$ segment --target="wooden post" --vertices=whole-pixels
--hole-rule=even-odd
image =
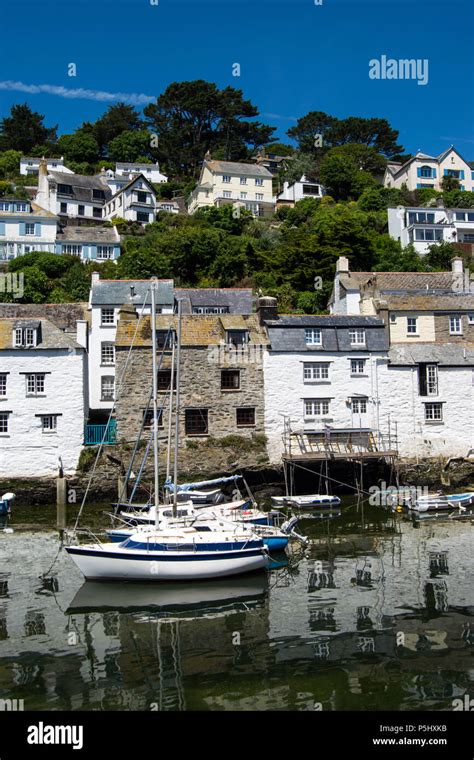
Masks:
[[[117,489],[118,496],[118,502],[126,501],[127,497],[127,480],[126,475],[118,475],[118,491]]]
[[[57,497],[57,528],[61,531],[65,530],[67,526],[67,479],[64,477],[59,477],[56,479]]]

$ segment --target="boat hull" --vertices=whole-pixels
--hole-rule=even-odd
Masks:
[[[285,549],[288,544],[289,539],[285,536],[266,536],[262,535],[261,537],[264,545],[267,549],[274,551],[280,551]],[[119,543],[130,537],[131,530],[124,530],[116,529],[114,530],[110,530],[106,532],[108,539],[114,543]]]
[[[79,547],[64,547],[86,579],[91,580],[114,580],[163,581],[209,579],[224,577],[251,572],[267,568],[270,559],[263,549],[254,549],[224,552],[217,557],[207,554],[202,555],[166,552],[134,553],[102,549],[96,546],[83,546]]]

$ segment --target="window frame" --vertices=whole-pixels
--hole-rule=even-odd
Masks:
[[[449,335],[463,335],[462,315],[449,315]],[[458,324],[459,329],[453,330],[453,320],[455,320]]]
[[[220,388],[222,392],[233,392],[241,390],[241,370],[235,369],[226,368],[221,370]],[[232,383],[228,384],[224,383],[224,378],[231,376],[237,379],[237,384]]]
[[[313,362],[303,362],[303,383],[320,382],[330,382],[329,372],[330,370],[330,362]]]
[[[190,437],[209,436],[209,408],[191,407],[184,410],[185,414],[184,426],[185,428],[185,435]],[[195,425],[193,430],[189,425],[189,416],[199,417],[197,416],[202,416],[203,425],[201,426]]]
[[[236,407],[236,427],[240,428],[251,427],[253,428],[256,427],[256,407]],[[251,421],[239,422],[239,413],[244,415],[251,412]]]
[[[115,366],[115,344],[110,341],[101,341],[101,366]],[[104,350],[105,348],[109,349],[109,348],[113,349],[111,351],[112,361],[103,360],[105,354]],[[107,358],[105,355],[105,360]]]
[[[307,346],[315,345],[322,346],[322,328],[318,327],[306,327],[305,330],[305,343]],[[318,340],[314,340],[315,336],[317,336]],[[311,333],[311,340],[308,339]]]

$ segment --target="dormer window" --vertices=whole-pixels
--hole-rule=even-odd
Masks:
[[[14,347],[33,347],[37,345],[37,329],[30,327],[20,328],[15,328],[14,333]]]
[[[249,341],[249,335],[247,330],[226,330],[226,341],[229,346],[235,348],[240,347],[246,345]]]
[[[362,329],[354,329],[349,331],[350,341],[351,345],[365,345],[365,331]]]
[[[73,190],[71,185],[63,184],[59,183],[58,186],[57,190],[58,194],[67,195],[71,195],[73,194]]]

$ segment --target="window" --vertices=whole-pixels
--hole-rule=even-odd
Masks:
[[[468,314],[468,324],[470,325],[474,325],[474,313],[470,313],[472,314]]]
[[[230,183],[231,181],[231,177],[228,175],[223,175],[222,179],[223,183]]]
[[[115,365],[115,355],[114,344],[110,342],[103,342],[101,345],[101,365]]]
[[[192,312],[194,314],[225,314],[229,313],[229,306],[201,306],[199,307],[193,307]]]
[[[474,220],[474,212],[455,212],[454,216],[456,221],[464,221],[473,222]]]
[[[114,401],[114,386],[115,382],[113,376],[102,376],[101,381],[101,401]]]
[[[105,192],[102,190],[93,189],[92,194],[93,200],[105,200]]]
[[[264,194],[262,193],[256,193],[255,195],[256,201],[263,201],[264,197]]]
[[[419,363],[418,368],[419,395],[424,396],[434,396],[438,395],[438,369],[436,364],[431,364]]]
[[[85,209],[84,205],[79,204],[78,207],[78,215],[80,216],[84,216],[85,214]]]
[[[321,363],[307,363],[305,362],[303,366],[303,371],[304,381],[321,380],[329,380],[329,362]]]
[[[26,377],[26,391],[27,395],[36,395],[45,393],[45,374],[27,374]]]
[[[449,316],[449,330],[451,335],[462,335],[462,320],[460,316]]]
[[[305,328],[305,343],[308,345],[322,345],[322,334],[320,328]]]
[[[114,310],[115,309],[107,307],[108,308],[101,308],[101,325],[113,325],[115,321]]]
[[[432,421],[442,421],[443,417],[442,410],[442,403],[425,403],[425,421],[429,422]]]
[[[366,359],[351,359],[351,375],[361,375],[365,374],[365,369]]]
[[[61,202],[60,205],[60,213],[67,213],[67,203],[63,202]]]
[[[157,387],[158,391],[168,391],[171,385],[171,369],[165,369],[157,371]],[[177,388],[176,387],[176,378],[174,375],[173,380],[173,389]]]
[[[14,345],[17,347],[32,347],[36,345],[37,341],[36,329],[32,328],[17,328],[14,332]]]
[[[58,194],[62,194],[71,195],[73,194],[73,190],[71,185],[68,185],[59,183],[57,189]]]
[[[100,259],[112,259],[114,256],[114,251],[113,246],[108,246],[98,245],[97,248],[97,258]]]
[[[26,223],[25,226],[25,235],[35,235],[35,224],[33,223]]]
[[[304,184],[303,187],[303,195],[315,196],[319,196],[319,186],[317,185],[312,185]]]
[[[46,433],[57,432],[57,415],[46,415],[41,417],[42,427],[42,432]]]
[[[462,170],[445,169],[444,171],[444,175],[447,176],[453,177],[457,179],[464,179],[464,171]]]
[[[7,394],[7,374],[5,373],[0,373],[0,397],[5,397]]]
[[[137,212],[136,217],[137,215],[137,221],[148,223],[149,221],[149,214],[145,212]]]
[[[29,212],[30,210],[30,206],[25,203],[18,203],[14,204],[13,209],[17,212]]]
[[[245,200],[247,197],[247,192],[240,192],[240,199]]]
[[[415,241],[429,241],[442,240],[443,234],[442,229],[421,229],[417,228],[414,230],[415,234]]]
[[[0,415],[0,434],[8,434],[9,430],[9,412],[1,412]]]
[[[254,427],[256,423],[255,422],[255,408],[236,408],[236,423],[238,427]]]
[[[226,198],[231,198],[232,196],[232,195],[231,191],[223,191],[223,197]]]
[[[367,398],[352,398],[351,402],[352,414],[367,414]]]
[[[256,178],[255,181],[255,185],[260,187],[263,186],[264,182],[262,178]]]
[[[235,348],[243,346],[248,343],[248,332],[245,330],[228,330],[226,336],[228,345]]]
[[[413,335],[417,334],[417,318],[415,317],[408,317],[407,320],[407,334],[413,334]]]
[[[426,178],[431,178],[435,175],[433,175],[433,171],[431,167],[425,165],[419,168],[419,172],[418,176]]]
[[[246,185],[247,183],[247,178],[245,177],[240,177],[240,185]]]
[[[305,417],[312,417],[326,415],[329,413],[329,399],[304,399],[304,413]]]
[[[144,192],[137,191],[137,202],[146,204],[147,202],[147,194],[148,193]]]
[[[102,208],[98,207],[93,207],[93,217],[96,218],[102,218]]]
[[[171,349],[173,344],[173,330],[156,330],[156,343],[158,349]]]
[[[208,409],[185,409],[185,431],[186,435],[208,435]]]
[[[79,255],[83,254],[82,253],[82,245],[68,244],[62,246],[62,252],[66,254]]]
[[[0,211],[9,211],[9,203],[7,202],[1,202],[0,205]]]
[[[143,410],[143,421],[144,429],[151,429],[153,422],[154,417],[153,414],[153,409],[149,409],[147,410]],[[163,410],[157,410],[158,416],[158,428],[164,428],[163,419]]]
[[[435,221],[435,214],[431,212],[409,212],[408,217],[409,225],[417,223],[426,223],[433,224]]]
[[[236,390],[240,389],[240,370],[221,370],[221,390]]]
[[[353,329],[349,331],[350,341],[351,345],[365,345],[365,331],[362,329]]]

